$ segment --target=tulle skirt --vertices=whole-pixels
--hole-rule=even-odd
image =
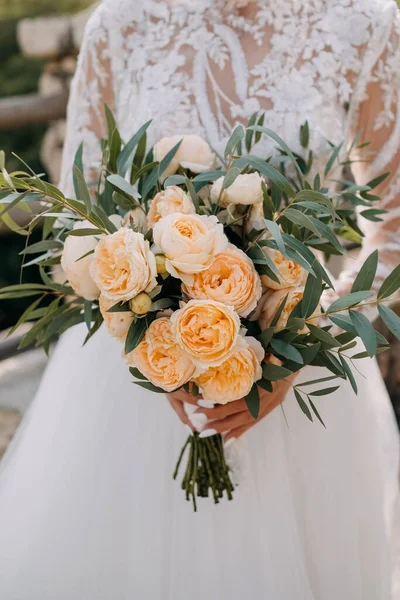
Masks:
[[[196,515],[171,473],[187,433],[164,397],[136,387],[121,357],[121,346],[101,329],[85,348],[79,348],[85,332],[81,325],[67,332],[57,346],[38,393],[3,462],[0,478],[0,599],[6,600],[199,600],[206,597],[212,600],[388,600],[390,596],[390,558],[388,534],[397,495],[398,441],[393,413],[375,360],[359,361],[359,395],[355,396],[345,381],[334,395],[316,399],[327,428],[307,420],[290,392],[283,405],[287,420],[279,407],[230,448],[238,483],[233,501],[214,505],[210,499],[200,500]],[[306,368],[301,376],[304,380],[325,375],[322,369]]]

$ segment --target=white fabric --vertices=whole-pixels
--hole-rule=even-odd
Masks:
[[[217,506],[203,500],[196,515],[171,474],[186,432],[164,398],[135,387],[121,358],[121,346],[101,329],[85,348],[79,349],[85,329],[79,325],[65,334],[57,348],[34,403],[3,463],[0,481],[0,597],[5,600],[166,600],[240,600],[244,597],[277,600],[389,600],[390,566],[388,537],[397,490],[398,438],[390,403],[375,361],[361,361],[358,397],[345,383],[334,395],[319,399],[318,406],[328,428],[308,422],[290,393],[284,404],[289,429],[279,407],[230,448],[240,461],[239,485],[233,502]],[[226,10],[224,0],[199,0],[171,7],[163,0],[105,0],[88,25],[71,96],[62,185],[71,192],[71,162],[81,138],[85,143],[85,162],[88,173],[98,165],[98,138],[104,134],[103,100],[113,107],[125,140],[148,118],[155,117],[150,140],[183,131],[204,134],[218,150],[236,122],[245,120],[256,110],[266,110],[266,123],[299,151],[298,128],[307,117],[312,133],[311,145],[318,156],[327,149],[326,137],[335,143],[348,138],[360,122],[377,131],[379,168],[391,167],[397,156],[398,32],[392,0],[263,0],[241,11]],[[378,231],[381,244],[387,245],[382,268],[398,262],[399,248],[389,226],[374,224],[366,241],[370,248]],[[399,175],[390,178],[389,209],[398,206]],[[301,378],[323,377],[324,369],[306,368]],[[258,153],[275,152],[269,141],[261,140]],[[367,179],[374,165],[356,174]],[[397,211],[390,222],[396,228]]]

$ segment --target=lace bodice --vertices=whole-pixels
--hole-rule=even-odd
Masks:
[[[380,248],[379,278],[383,278],[400,259],[400,198],[400,21],[394,0],[261,0],[242,8],[233,8],[226,0],[109,0],[104,1],[89,20],[71,92],[61,186],[72,194],[71,166],[77,146],[84,140],[85,169],[93,169],[99,162],[99,138],[106,134],[102,103],[108,103],[114,110],[122,136],[128,139],[141,124],[151,118],[150,143],[163,136],[181,133],[197,133],[206,138],[219,151],[236,124],[246,122],[255,111],[266,112],[265,123],[301,154],[299,127],[307,118],[312,134],[310,144],[316,156],[326,156],[329,141],[335,143],[351,139],[356,131],[363,130],[363,139],[371,141],[371,161],[354,165],[354,175],[361,184],[386,170],[392,173],[378,190],[391,214],[382,222],[371,223],[364,220],[360,225],[367,234],[362,255],[368,254],[375,246]],[[255,151],[267,156],[275,151],[273,142],[263,137]],[[355,261],[353,271],[341,274],[342,289],[351,283],[360,263]]]

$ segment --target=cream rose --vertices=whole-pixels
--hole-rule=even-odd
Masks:
[[[298,286],[305,282],[306,272],[302,267],[292,260],[288,259],[282,255],[280,251],[264,247],[264,251],[273,262],[280,275],[280,284],[264,274],[261,278],[265,287],[274,290],[281,290],[286,288]]]
[[[134,230],[142,233],[146,233],[148,229],[148,224],[146,214],[141,208],[137,207],[132,209],[126,213],[124,217],[120,226],[133,228],[131,226],[132,224]]]
[[[245,253],[230,243],[225,250],[217,255],[210,267],[206,270],[194,275],[193,286],[183,285],[183,290],[190,299],[211,299],[233,307],[240,316],[246,317],[255,309],[262,293],[261,281],[252,261]]]
[[[286,326],[289,316],[297,304],[303,299],[304,289],[302,286],[297,288],[287,289],[274,291],[270,290],[264,293],[260,301],[254,316],[258,321],[262,331],[270,327],[272,321],[281,303],[287,294],[288,296],[285,306],[275,327],[276,332],[283,330]]]
[[[220,178],[213,183],[210,194],[212,201],[226,207],[230,205],[251,205],[259,203],[263,201],[263,192],[261,186],[263,180],[257,172],[252,174],[245,174],[239,175],[231,186],[222,191],[222,185],[225,177]]]
[[[92,253],[82,259],[81,257],[95,249],[98,243],[98,236],[68,236],[65,241],[61,261],[62,268],[71,286],[76,293],[87,300],[93,300],[98,298],[100,292],[90,273],[90,268],[94,254]],[[96,228],[93,224],[85,220],[76,223],[72,229],[76,230],[90,228]]]
[[[155,244],[166,257],[166,268],[168,272],[188,285],[192,285],[194,280],[193,275],[207,269],[212,263],[215,257],[226,248],[228,241],[224,233],[222,225],[215,216],[185,215],[181,213],[174,213],[159,220],[154,227],[153,236]]]
[[[195,381],[199,387],[204,399],[220,404],[224,404],[241,399],[248,395],[254,383],[262,377],[262,369],[261,364],[264,358],[264,351],[260,343],[255,338],[247,337],[244,340],[245,344],[235,350],[230,357],[220,365],[215,367],[211,367],[197,377]]]
[[[123,341],[125,338],[131,325],[135,318],[133,314],[129,309],[125,312],[107,312],[109,308],[110,308],[116,304],[116,302],[107,298],[101,294],[99,300],[100,311],[103,317],[106,328],[111,336]]]
[[[164,317],[154,320],[147,330],[145,336],[139,345],[130,353],[126,357],[128,365],[136,367],[150,382],[168,392],[174,391],[189,381],[193,376],[195,371],[195,367],[186,353],[184,352],[176,341],[172,333],[170,319]]]
[[[149,226],[152,227],[162,218],[174,213],[191,214],[195,214],[196,210],[191,198],[180,188],[176,186],[170,186],[158,193],[151,202],[147,218]]]
[[[93,279],[103,295],[107,298],[116,302],[129,300],[143,291],[151,291],[157,284],[156,280],[157,272],[154,254],[150,250],[149,244],[141,233],[135,232],[131,229],[124,227],[112,234],[104,236],[99,243],[96,248],[90,270]]]
[[[196,135],[177,135],[170,137],[165,137],[155,144],[153,151],[154,153],[154,160],[160,162],[177,143],[182,140],[180,147],[164,173],[162,175],[163,180],[177,172],[180,166],[195,173],[202,173],[213,169],[215,165],[216,159],[215,155],[206,141],[202,138]]]
[[[232,308],[221,303],[209,300],[190,300],[182,309],[175,311],[171,317],[171,323],[173,334],[181,347],[190,357],[195,365],[200,369],[205,369],[211,366],[218,366],[230,356],[237,345],[242,343],[243,338],[239,335],[240,323],[239,317]]]

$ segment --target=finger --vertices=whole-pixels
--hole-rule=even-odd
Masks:
[[[247,407],[244,398],[224,405],[218,405],[213,408],[207,409],[203,408],[199,408],[195,413],[202,413],[206,415],[209,420],[217,420],[222,419],[235,414],[246,411]]]
[[[196,431],[195,430],[189,419],[186,414],[184,408],[183,403],[170,395],[168,395],[168,399],[172,407],[175,411],[179,417],[182,422],[189,427],[192,432]]]
[[[246,424],[248,425],[243,425],[233,429],[227,433],[224,437],[224,446],[229,440],[233,440],[237,439],[245,433],[250,429],[252,428],[252,424]]]
[[[168,395],[182,402],[184,402],[198,406],[197,405],[197,401],[203,396],[199,395],[195,396],[187,392],[182,388],[178,390],[169,394]]]
[[[239,413],[232,415],[220,420],[213,421],[207,424],[207,430],[213,430],[217,433],[223,433],[230,432],[231,430],[242,426],[251,424],[254,420],[248,411],[244,411]]]

